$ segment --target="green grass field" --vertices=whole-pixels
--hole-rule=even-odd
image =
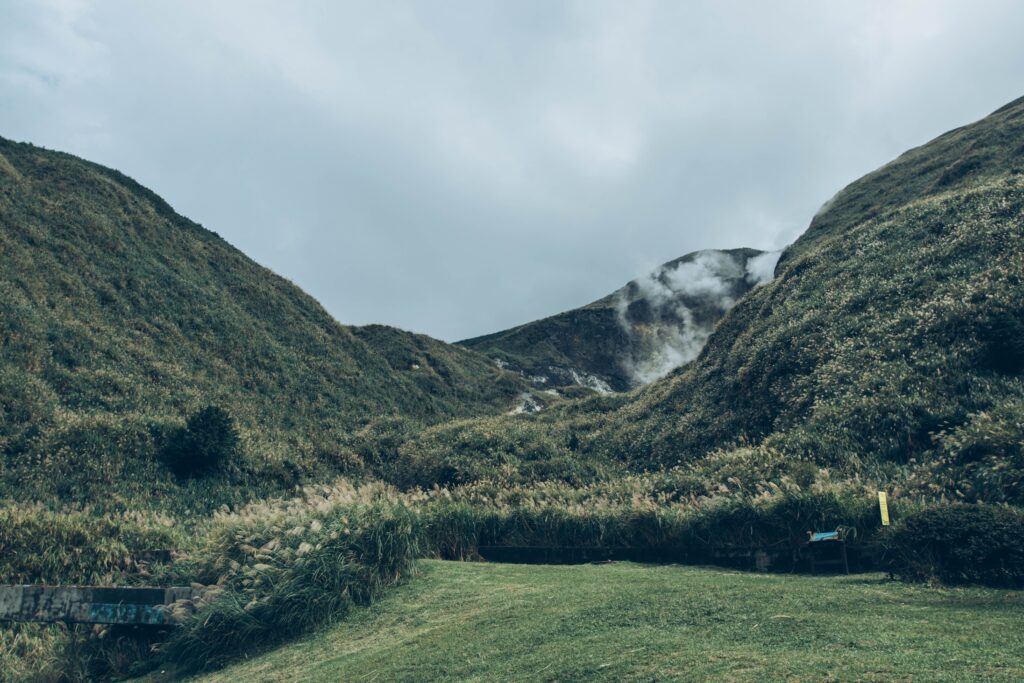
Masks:
[[[753,574],[679,566],[649,566],[626,563],[574,566],[536,566],[422,561],[418,576],[368,609],[358,610],[340,625],[201,679],[205,681],[580,680],[900,680],[1024,680],[1024,593],[974,588],[954,589],[895,583],[878,574],[843,577],[814,577]]]

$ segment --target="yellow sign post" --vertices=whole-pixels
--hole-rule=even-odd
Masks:
[[[883,526],[890,526],[890,521],[887,500],[887,494],[883,491],[879,491],[878,496],[881,518],[881,522]]]

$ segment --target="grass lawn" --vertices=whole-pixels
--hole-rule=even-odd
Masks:
[[[680,566],[649,566],[626,563],[574,566],[538,566],[422,561],[419,577],[337,626],[201,679],[205,681],[580,680],[763,680],[767,678],[795,680],[919,680],[1024,679],[1024,593],[997,590],[933,588],[887,581],[883,576],[813,577],[753,574]]]

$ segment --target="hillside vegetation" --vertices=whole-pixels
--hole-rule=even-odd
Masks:
[[[507,446],[491,445],[490,452],[546,452],[591,463],[610,462],[638,470],[705,463],[709,452],[756,447],[762,461],[829,469],[834,477],[869,477],[882,486],[901,486],[975,500],[1021,502],[1024,425],[1024,159],[992,148],[952,182],[920,183],[918,165],[896,162],[888,167],[887,181],[900,191],[873,193],[869,188],[880,182],[874,173],[848,187],[839,198],[859,195],[876,206],[860,206],[857,221],[831,217],[834,211],[846,216],[849,207],[838,199],[815,219],[815,228],[789,248],[772,281],[750,291],[721,319],[697,360],[663,380],[627,396],[578,402],[534,417],[492,419],[436,428],[405,448],[434,463],[467,461],[473,454],[444,446],[517,435]],[[1024,146],[1024,101],[1019,101],[982,120],[915,150],[912,158],[922,165],[932,149],[945,166],[951,139],[962,149],[982,150],[996,139],[1003,151]],[[766,469],[755,466],[746,476],[730,471],[747,486]],[[480,476],[499,476],[483,460],[474,465]]]
[[[118,172],[66,155],[0,139],[0,493],[100,502],[111,492],[135,487],[134,496],[146,497],[174,485],[156,457],[169,431],[210,403],[227,409],[239,426],[245,457],[235,465],[232,483],[272,490],[293,485],[302,477],[360,470],[362,465],[346,444],[376,420],[400,416],[418,423],[507,411],[526,385],[479,354],[390,328],[351,329],[337,323],[313,299],[286,280],[261,267],[213,233],[175,213],[163,200]]]

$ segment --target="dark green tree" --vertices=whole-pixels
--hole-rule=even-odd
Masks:
[[[1024,311],[1009,311],[1003,310],[992,316],[983,330],[983,334],[987,343],[986,355],[987,364],[997,371],[1008,374],[1020,374],[1024,369]]]
[[[179,477],[199,477],[218,469],[237,452],[239,443],[238,433],[231,415],[223,408],[211,405],[200,410],[188,418],[186,426],[176,431],[172,436],[164,452],[164,458],[171,470]]]

